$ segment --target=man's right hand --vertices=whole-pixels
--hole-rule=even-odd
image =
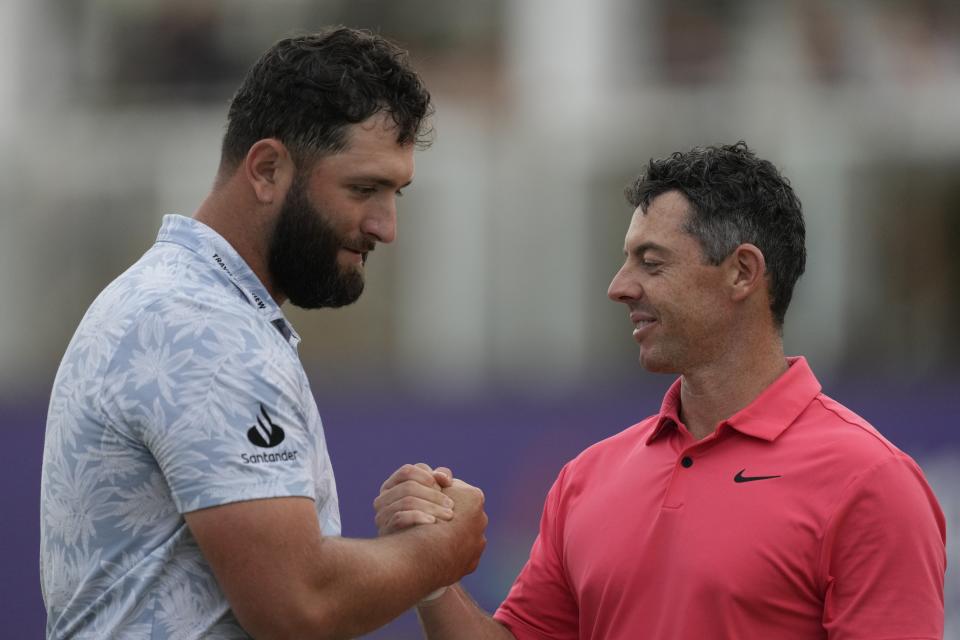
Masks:
[[[380,494],[374,502],[377,526],[382,536],[413,528],[412,534],[423,538],[429,549],[419,562],[433,564],[438,574],[450,572],[441,584],[446,585],[427,595],[417,606],[418,614],[428,638],[436,640],[457,640],[464,638],[491,640],[516,640],[512,633],[480,609],[456,583],[465,575],[475,570],[486,544],[484,533],[488,520],[483,508],[484,496],[481,490],[453,477],[448,468],[433,469],[424,463],[402,466],[382,485]],[[441,506],[446,497],[454,502],[448,516]]]
[[[448,529],[452,534],[446,538],[453,556],[462,563],[461,568],[453,582],[475,570],[486,545],[485,531],[488,521],[484,508],[484,495],[481,490],[455,478],[451,486],[443,490],[444,494],[454,500],[453,517],[449,522],[440,521],[438,529],[446,533]]]

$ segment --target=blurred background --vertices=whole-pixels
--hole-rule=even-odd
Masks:
[[[86,308],[99,291],[151,245],[164,213],[192,214],[213,183],[228,99],[257,55],[280,37],[339,23],[380,32],[408,48],[436,101],[434,146],[417,155],[417,178],[401,202],[399,241],[371,256],[367,292],[351,309],[287,313],[304,338],[300,349],[321,409],[341,494],[344,535],[374,536],[371,503],[384,479],[404,461],[443,464],[486,491],[490,521],[488,553],[466,586],[491,611],[500,602],[529,552],[546,492],[563,463],[587,446],[655,412],[671,379],[642,373],[625,310],[605,299],[606,286],[619,264],[629,214],[621,191],[648,159],[699,144],[745,141],[789,176],[805,206],[809,258],[784,329],[788,353],[806,354],[828,393],[864,416],[922,465],[948,518],[947,638],[960,639],[960,250],[960,5],[950,0],[591,0],[397,0],[288,0],[266,3],[256,0],[3,0],[0,4],[0,189],[0,425],[4,442],[0,613],[4,638],[40,638],[45,620],[38,580],[38,494],[46,402],[60,356]],[[414,617],[408,614],[370,638],[418,638]]]

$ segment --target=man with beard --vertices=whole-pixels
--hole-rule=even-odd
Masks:
[[[480,491],[423,465],[405,467],[400,478],[417,484],[417,511],[399,515],[395,524],[437,523],[375,540],[341,539],[337,493],[318,412],[296,350],[299,338],[279,308],[286,299],[304,308],[337,307],[355,302],[363,289],[365,260],[377,244],[395,240],[397,195],[413,178],[413,153],[430,108],[430,98],[402,51],[378,36],[342,28],[278,42],[251,68],[231,104],[216,184],[193,218],[165,216],[156,244],[140,260],[104,290],[88,310],[66,352],[55,381],[48,415],[41,490],[41,581],[48,614],[47,638],[154,638],[341,637],[360,635],[385,623],[435,589],[473,570],[483,549],[486,520]]]
[[[715,640],[942,639],[944,622],[945,518],[918,465],[861,418],[824,394],[804,357],[785,357],[781,330],[795,284],[805,268],[805,227],[798,198],[776,168],[740,144],[701,148],[651,161],[644,173],[626,192],[634,211],[624,242],[624,262],[609,286],[608,297],[626,306],[642,366],[649,371],[679,375],[656,414],[584,451],[562,469],[545,502],[538,539],[507,597],[492,617],[481,611],[458,584],[419,606],[420,617],[430,640],[569,640]],[[403,508],[408,485],[389,479],[376,503],[381,532],[392,532],[392,514]]]

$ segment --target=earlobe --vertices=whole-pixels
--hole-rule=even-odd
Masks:
[[[735,300],[742,300],[748,297],[759,287],[766,285],[766,273],[765,258],[759,248],[746,242],[737,247],[731,255],[732,261],[731,265],[733,273],[733,295]]]
[[[281,142],[275,139],[269,138],[257,141],[249,150],[244,160],[243,167],[244,174],[260,204],[269,205],[282,198],[290,182],[292,171],[292,161],[286,148]]]

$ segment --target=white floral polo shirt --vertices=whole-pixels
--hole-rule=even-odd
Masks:
[[[299,338],[249,266],[218,233],[190,218],[166,215],[155,246],[100,294],[84,317],[68,347],[55,380],[47,418],[41,489],[41,584],[48,615],[47,638],[145,639],[246,638],[185,522],[182,513],[237,501],[286,496],[312,497],[324,535],[340,535],[337,493],[319,414],[296,350]]]

